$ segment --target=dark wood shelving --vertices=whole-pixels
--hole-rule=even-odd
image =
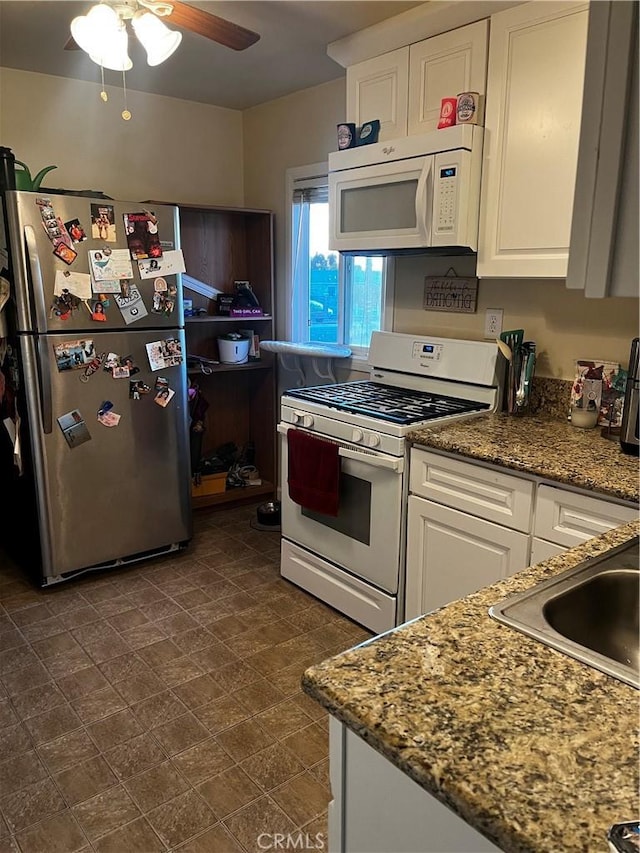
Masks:
[[[262,340],[274,340],[274,214],[267,210],[202,206],[178,203],[181,243],[188,275],[224,293],[233,293],[235,281],[248,281],[264,313],[260,316],[233,317],[216,314],[216,302],[195,291],[188,291],[195,310],[204,310],[206,314],[184,318],[188,354],[219,362],[217,337],[239,329],[250,329]],[[220,363],[207,365],[211,372],[204,373],[199,367],[188,368],[188,375],[199,387],[209,406],[206,412],[201,454],[202,458],[213,456],[221,445],[232,443],[240,450],[250,443],[254,450],[254,461],[263,485],[231,489],[221,493],[193,498],[193,507],[197,508],[240,503],[275,494],[276,470],[277,361],[273,353],[263,352],[259,361],[251,361],[241,365]]]
[[[194,509],[199,509],[214,506],[221,506],[230,504],[249,503],[260,497],[267,497],[275,494],[275,485],[270,482],[263,481],[260,486],[249,486],[242,488],[234,488],[217,494],[207,495],[192,498],[192,505]]]

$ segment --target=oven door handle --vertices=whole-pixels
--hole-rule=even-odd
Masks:
[[[339,456],[361,462],[375,467],[388,469],[398,473],[403,473],[404,469],[404,458],[397,458],[377,453],[362,451],[348,447],[339,444]],[[293,427],[287,424],[278,423],[277,428],[277,432],[285,436]]]
[[[340,446],[338,456],[362,462],[371,466],[388,469],[401,474],[404,470],[404,459],[386,456],[355,450]]]

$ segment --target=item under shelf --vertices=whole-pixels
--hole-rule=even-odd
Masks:
[[[275,494],[275,484],[263,480],[260,486],[249,486],[242,488],[232,488],[220,493],[192,497],[192,509],[199,509],[219,505],[223,505],[236,502],[241,503],[251,502],[257,498]]]

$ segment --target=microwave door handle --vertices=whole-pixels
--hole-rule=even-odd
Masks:
[[[427,156],[418,181],[415,200],[415,209],[417,226],[420,234],[424,239],[426,243],[430,243],[431,224],[432,216],[432,199],[433,195],[432,191],[433,181],[432,173],[433,157]]]

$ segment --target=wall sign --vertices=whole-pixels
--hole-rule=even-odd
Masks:
[[[445,276],[425,276],[425,283],[423,309],[433,311],[443,311],[459,313],[475,313],[477,309],[477,300],[478,278],[474,277],[467,278],[456,276],[454,270],[450,269]]]

